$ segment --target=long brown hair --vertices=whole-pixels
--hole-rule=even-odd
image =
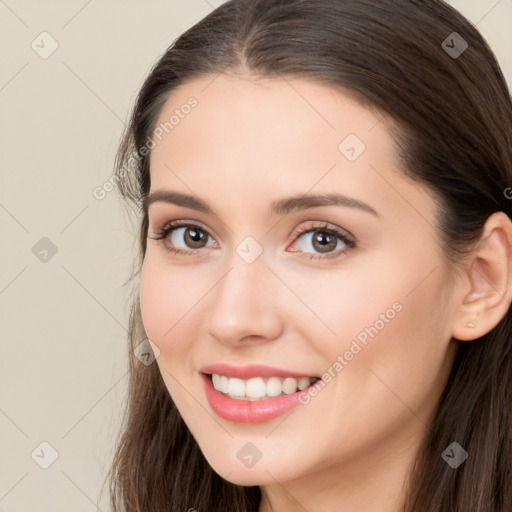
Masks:
[[[302,77],[335,87],[382,113],[400,128],[394,135],[405,173],[433,191],[437,199],[437,225],[447,261],[455,265],[480,237],[485,221],[492,212],[503,211],[511,218],[511,203],[505,192],[512,184],[512,107],[510,94],[496,58],[477,29],[456,10],[438,0],[233,0],[226,2],[180,36],[159,59],[144,82],[117,155],[115,174],[122,197],[141,210],[138,271],[145,255],[148,220],[141,202],[150,189],[149,155],[146,147],[165,101],[177,87],[193,79],[243,68],[263,77]],[[460,343],[449,380],[419,450],[407,487],[403,512],[510,512],[512,503],[512,321],[510,309],[495,329],[477,341]],[[123,425],[109,476],[113,512],[229,511],[246,512],[259,510],[261,488],[235,485],[222,479],[211,469],[169,395],[156,364],[142,365],[133,355],[134,348],[145,338],[137,295],[132,302],[129,339],[130,381]],[[456,471],[443,460],[441,453],[455,440],[470,454]]]

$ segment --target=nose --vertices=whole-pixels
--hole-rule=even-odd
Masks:
[[[260,256],[255,262],[248,263],[235,254],[230,261],[231,265],[228,271],[212,291],[208,323],[209,333],[220,343],[234,347],[249,341],[261,343],[279,338],[283,328],[283,317],[279,304],[279,292],[278,288],[281,283],[266,265],[264,258]]]

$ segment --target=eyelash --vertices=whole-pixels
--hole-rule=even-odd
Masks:
[[[356,242],[339,230],[326,223],[322,223],[317,225],[312,225],[307,228],[300,228],[295,231],[292,236],[294,241],[304,234],[312,232],[320,231],[334,236],[343,242],[348,247],[341,250],[339,249],[330,253],[319,254],[303,253],[302,257],[310,259],[328,259],[338,257],[343,254],[356,247]],[[210,236],[204,228],[197,224],[184,221],[171,221],[156,231],[156,237],[151,239],[158,241],[164,241],[167,236],[175,229],[182,227],[187,227],[200,230]],[[195,249],[185,250],[164,244],[165,248],[170,252],[181,255],[187,256],[191,256],[199,250]],[[291,251],[294,252],[302,252],[300,251]]]

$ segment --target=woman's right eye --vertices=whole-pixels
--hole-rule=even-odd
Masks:
[[[158,231],[157,236],[154,240],[162,241],[165,247],[169,252],[173,252],[179,254],[191,255],[199,249],[204,247],[208,247],[207,243],[210,236],[204,229],[197,225],[172,222],[167,224]],[[184,244],[186,247],[180,247],[180,244]],[[170,237],[170,243],[166,242]],[[211,244],[215,247],[216,243]]]

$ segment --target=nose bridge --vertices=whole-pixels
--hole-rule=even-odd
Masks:
[[[218,283],[212,296],[212,305],[209,313],[210,317],[209,325],[211,334],[220,341],[225,343],[236,342],[247,336],[254,336],[264,338],[273,338],[279,336],[280,326],[279,310],[274,291],[275,283],[275,277],[267,267],[263,253],[252,261],[244,257],[244,252],[239,249],[248,249],[243,243],[231,255],[227,263],[228,270]]]

